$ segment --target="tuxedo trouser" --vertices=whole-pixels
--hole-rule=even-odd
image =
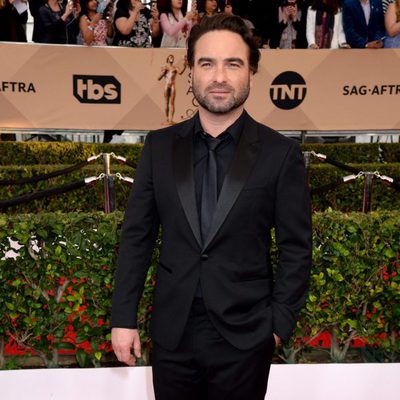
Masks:
[[[249,350],[240,350],[233,346],[222,337],[214,327],[209,319],[202,298],[195,298],[181,342],[175,351],[169,351],[154,343],[152,363],[153,369],[153,382],[156,400],[264,400],[266,392],[271,361],[275,346],[275,342],[272,335],[261,345]]]

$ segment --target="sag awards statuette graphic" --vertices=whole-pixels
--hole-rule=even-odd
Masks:
[[[161,72],[158,78],[159,81],[164,78],[165,82],[164,89],[165,115],[166,119],[163,123],[164,126],[169,126],[175,124],[174,120],[173,120],[175,112],[176,85],[176,79],[178,74],[181,75],[184,73],[187,67],[187,60],[185,55],[183,66],[181,68],[175,64],[174,65],[175,59],[174,55],[169,54],[166,60],[166,64],[161,68]]]

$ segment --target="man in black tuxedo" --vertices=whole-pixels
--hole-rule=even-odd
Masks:
[[[129,199],[122,231],[112,315],[112,344],[118,359],[130,365],[135,365],[135,357],[140,357],[140,344],[136,317],[137,309],[155,241],[161,224],[162,244],[156,280],[151,331],[154,347],[152,363],[156,400],[262,400],[265,396],[271,359],[276,343],[289,338],[295,325],[298,313],[305,299],[311,261],[311,223],[309,197],[302,155],[296,143],[252,119],[243,109],[257,69],[260,54],[242,20],[238,17],[221,14],[205,20],[191,30],[187,58],[192,74],[193,92],[199,104],[199,113],[188,121],[148,134],[137,170],[135,182]],[[274,277],[270,258],[271,228],[275,230],[280,255]]]

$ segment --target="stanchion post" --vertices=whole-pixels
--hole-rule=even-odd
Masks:
[[[373,190],[372,192],[373,181],[375,174],[370,172],[367,172],[363,175],[365,175],[364,187],[363,202],[363,210],[361,210],[365,213],[368,213],[372,211],[372,198]]]
[[[301,143],[304,144],[305,144],[306,140],[307,131],[306,130],[302,130],[301,133]]]
[[[306,175],[307,183],[310,184],[310,172],[311,156],[311,152],[307,151],[306,150],[303,154],[306,171]]]
[[[114,181],[111,171],[110,165],[111,165],[111,153],[103,153],[103,164],[105,177],[104,178],[104,189],[105,209],[105,213],[110,213],[115,211],[116,205],[116,201]]]

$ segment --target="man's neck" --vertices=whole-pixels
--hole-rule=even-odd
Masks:
[[[199,116],[202,128],[206,132],[210,135],[214,137],[218,136],[222,133],[238,119],[242,113],[244,108],[243,106],[237,108],[226,114],[222,114],[212,113],[208,111],[201,107],[199,107]]]

